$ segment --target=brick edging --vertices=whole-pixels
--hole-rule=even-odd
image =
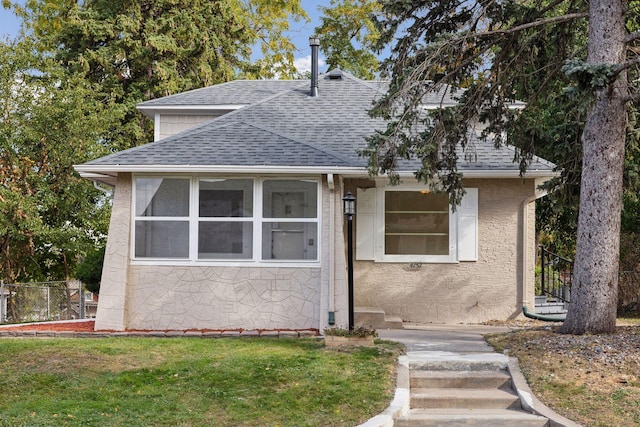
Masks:
[[[57,331],[21,330],[0,330],[0,338],[21,337],[60,338],[98,338],[121,337],[150,337],[173,338],[189,337],[190,338],[213,338],[236,337],[261,337],[284,338],[321,338],[316,331],[310,330],[285,330],[281,331],[275,330],[213,331],[123,331],[111,332],[97,331],[93,332]]]

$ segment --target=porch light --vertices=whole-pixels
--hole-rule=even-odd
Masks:
[[[355,214],[355,204],[356,198],[348,191],[344,198],[343,196],[344,212],[347,218],[347,226],[348,224],[347,233],[348,239],[347,246],[348,252],[347,256],[348,260],[348,288],[349,330],[354,330],[354,285],[353,272],[354,268],[353,263],[353,217]]]
[[[344,214],[353,217],[351,216],[355,215],[355,203],[356,199],[352,194],[351,192],[347,192],[346,196],[341,200],[343,200],[344,208]]]

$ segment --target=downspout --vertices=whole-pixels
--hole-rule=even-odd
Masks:
[[[329,207],[329,246],[329,292],[328,315],[328,322],[331,326],[335,324],[335,191],[334,174],[327,174],[327,181],[330,192]]]
[[[102,192],[106,195],[111,199],[113,199],[113,189],[109,189],[105,188],[100,185],[99,185],[97,181],[92,181],[95,188]]]
[[[522,269],[521,274],[522,286],[522,299],[521,304],[524,308],[529,303],[526,298],[527,292],[527,283],[528,261],[528,239],[529,235],[528,230],[529,217],[528,208],[529,204],[537,199],[538,195],[535,194],[524,199],[522,203],[522,216],[523,220],[522,233]]]
[[[522,306],[524,307],[528,305],[528,301],[526,300],[527,282],[527,275],[528,259],[526,245],[529,236],[528,229],[529,216],[528,211],[528,205],[532,202],[547,195],[549,193],[545,190],[538,191],[539,186],[546,182],[546,179],[534,179],[534,195],[524,199],[522,203],[522,216],[523,220],[522,235],[522,246],[523,250],[521,278],[522,280]]]

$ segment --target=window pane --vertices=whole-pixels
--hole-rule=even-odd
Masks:
[[[385,196],[385,254],[398,255],[449,255],[449,203],[447,194],[425,193],[418,191],[386,191]]]
[[[317,218],[317,181],[287,180],[272,180],[264,182],[263,193],[263,217],[268,218]]]
[[[253,228],[252,222],[219,222],[200,222],[198,234],[198,257],[201,259],[248,259],[252,258]]]
[[[190,180],[184,179],[136,178],[136,216],[149,216],[183,217],[189,215],[189,194]]]
[[[145,257],[160,258],[188,258],[189,254],[189,223],[185,221],[136,221],[135,228],[135,256],[141,258]]]
[[[442,236],[406,235],[385,235],[385,253],[396,255],[449,255],[449,239],[448,235]]]
[[[301,223],[265,222],[263,225],[263,259],[288,260],[317,260],[317,223]]]
[[[448,214],[439,214],[415,212],[413,213],[388,213],[385,215],[386,229],[386,233],[443,233],[448,234],[449,228],[449,221]]]
[[[251,217],[253,214],[253,180],[201,180],[199,183],[199,217]]]
[[[392,211],[434,211],[448,213],[450,208],[448,206],[449,202],[447,193],[436,193],[416,191],[385,191],[385,209],[387,212]]]

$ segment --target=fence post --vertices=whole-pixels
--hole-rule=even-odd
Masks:
[[[546,286],[545,274],[546,266],[545,247],[541,245],[541,295],[546,295],[545,284]]]
[[[5,303],[6,300],[5,295],[5,285],[3,280],[0,280],[0,323],[4,323],[6,322]]]
[[[79,290],[78,295],[79,293],[79,318],[84,319],[85,319],[85,304],[84,289],[82,281],[78,281]]]

